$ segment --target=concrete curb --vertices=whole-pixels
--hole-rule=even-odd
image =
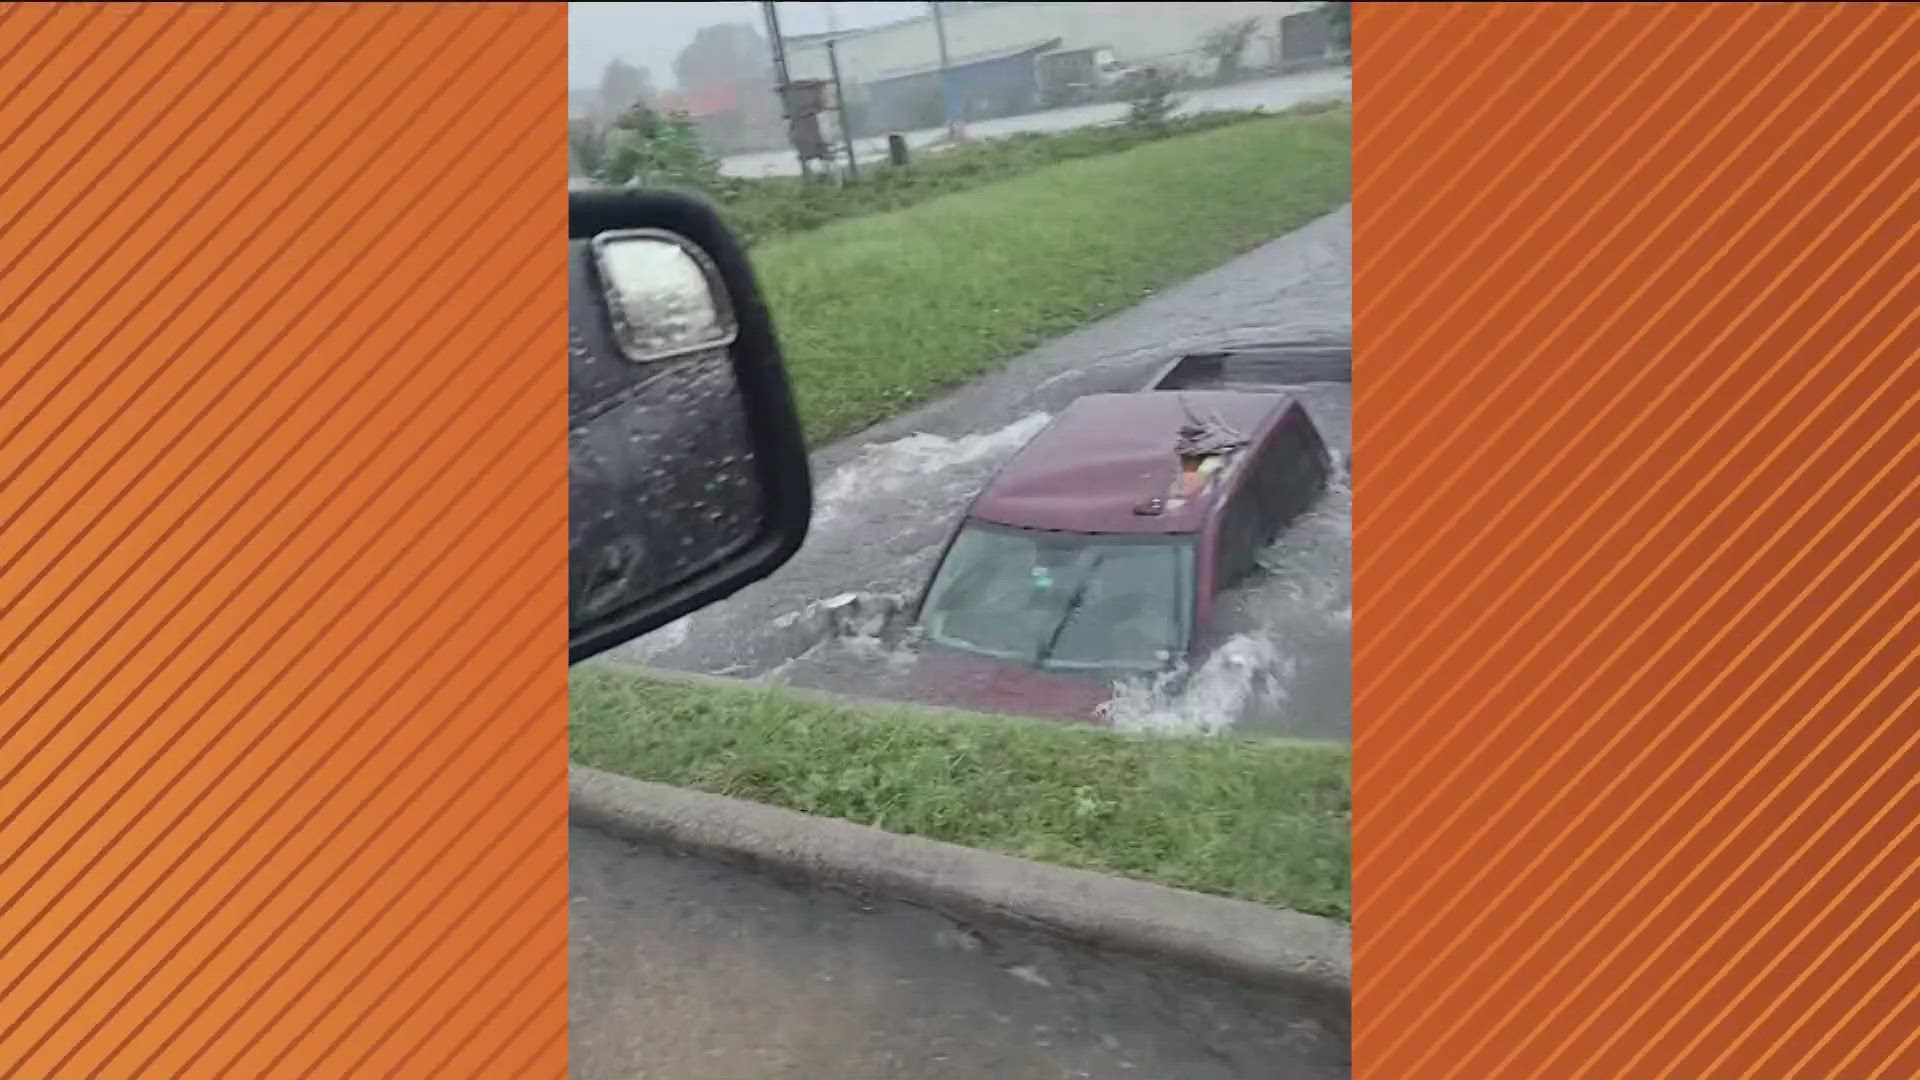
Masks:
[[[1290,991],[1346,1009],[1351,991],[1350,929],[1332,920],[1158,885],[1054,866],[724,797],[631,779],[576,765],[569,767],[571,821],[621,838],[660,843],[689,852],[932,907],[960,917],[1043,930],[1081,943],[1180,964],[1240,981]]]

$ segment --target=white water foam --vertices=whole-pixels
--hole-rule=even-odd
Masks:
[[[853,591],[810,602],[802,608],[772,619],[771,627],[786,636],[793,659],[799,659],[827,645],[837,644],[870,654],[877,654],[899,644],[911,598],[901,593],[871,591]]]
[[[1221,599],[1239,608],[1236,614],[1251,625],[1229,637],[1190,674],[1182,669],[1148,681],[1136,680],[1118,684],[1104,714],[1116,730],[1147,734],[1212,736],[1235,729],[1254,707],[1283,723],[1299,668],[1298,653],[1304,641],[1342,640],[1350,636],[1351,486],[1344,464],[1336,458],[1336,471],[1319,503],[1291,525],[1258,557],[1263,573],[1247,587]]]
[[[915,631],[905,624],[911,598],[901,593],[858,590],[819,600],[774,619],[771,625],[785,636],[792,655],[760,676],[761,681],[787,683],[797,669],[840,668],[848,658],[863,666],[879,660],[885,667],[864,669],[874,674],[903,671],[917,662]]]
[[[1282,699],[1292,664],[1270,637],[1243,633],[1226,640],[1188,679],[1183,669],[1149,680],[1117,683],[1113,697],[1104,707],[1105,716],[1116,731],[1159,735],[1214,736],[1231,729],[1257,695],[1276,701]]]
[[[892,497],[923,481],[927,474],[1003,458],[1028,443],[1051,419],[1050,414],[1037,411],[997,430],[952,438],[922,433],[864,447],[858,457],[836,470],[817,489],[815,497],[815,524],[831,521],[850,501]]]

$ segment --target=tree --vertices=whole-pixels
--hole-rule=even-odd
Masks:
[[[1325,6],[1332,39],[1335,45],[1343,52],[1351,53],[1351,25],[1352,15],[1350,2],[1328,2]]]
[[[1150,67],[1131,74],[1124,83],[1129,107],[1126,123],[1132,126],[1158,129],[1164,126],[1172,113],[1181,103],[1173,97],[1174,79],[1167,73],[1157,68]]]
[[[650,183],[679,183],[712,190],[720,185],[721,177],[718,164],[703,148],[692,119],[683,111],[660,111],[644,103],[636,103],[616,120],[597,168],[592,171],[594,178],[609,184]]]
[[[585,176],[598,177],[607,162],[609,143],[606,131],[590,120],[569,124],[569,145],[573,161]]]
[[[1229,81],[1238,74],[1245,49],[1258,27],[1259,19],[1250,17],[1217,27],[1203,36],[1200,43],[1200,51],[1215,63],[1215,80],[1222,82]]]
[[[597,87],[595,119],[604,124],[610,123],[637,104],[653,105],[655,98],[650,73],[644,68],[629,64],[616,57],[604,68]]]
[[[749,23],[713,25],[701,28],[675,58],[673,66],[677,84],[683,89],[733,84],[744,81],[765,82],[772,68],[772,56],[767,44]]]

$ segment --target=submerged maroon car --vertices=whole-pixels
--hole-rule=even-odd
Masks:
[[[947,546],[916,608],[924,646],[914,689],[922,700],[998,712],[1095,720],[1116,679],[1175,670],[1209,650],[1215,599],[1255,569],[1257,553],[1320,495],[1331,469],[1325,446],[1304,408],[1288,394],[1254,390],[1182,389],[1193,364],[1166,373],[1145,393],[1088,395],[1072,403],[1013,457],[974,499]]]

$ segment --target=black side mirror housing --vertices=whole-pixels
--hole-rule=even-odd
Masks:
[[[699,196],[668,190],[570,191],[569,282],[570,663],[586,659],[698,610],[772,573],[791,558],[805,540],[812,512],[809,461],[774,329],[744,250],[712,206]]]

